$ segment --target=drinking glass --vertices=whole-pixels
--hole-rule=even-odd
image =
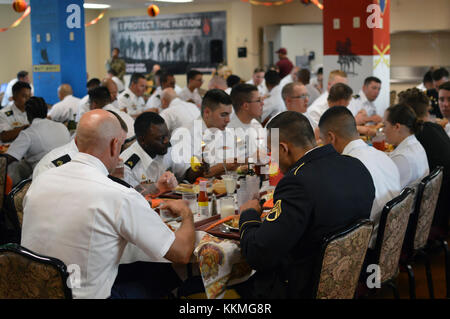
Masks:
[[[183,193],[182,196],[182,200],[188,202],[189,207],[191,210],[193,215],[195,215],[197,213],[198,207],[197,199],[197,195],[193,193]]]
[[[228,197],[229,196],[233,195],[236,190],[237,182],[237,176],[231,175],[222,175],[222,179],[224,182],[226,189]]]
[[[227,196],[227,197],[220,198],[218,201],[218,206],[221,218],[224,218],[235,214],[235,204],[234,197]]]

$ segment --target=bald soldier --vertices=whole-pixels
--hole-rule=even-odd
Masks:
[[[117,269],[126,244],[134,244],[146,254],[155,258],[165,258],[174,263],[187,263],[192,255],[195,239],[192,213],[184,201],[172,201],[164,207],[182,219],[180,227],[176,232],[170,230],[142,196],[133,189],[108,179],[108,173],[114,170],[118,162],[121,147],[126,136],[115,116],[104,110],[94,110],[83,115],[78,126],[75,141],[79,151],[71,162],[43,173],[34,180],[24,199],[24,215],[21,244],[37,253],[52,256],[61,260],[67,265],[78,265],[80,282],[76,285],[72,285],[73,298],[137,298],[156,297],[157,295],[146,292],[158,290],[155,283],[151,288],[144,279],[131,282],[116,280],[122,273]],[[144,272],[134,274],[144,277]],[[146,276],[153,273],[145,272]]]
[[[48,118],[55,121],[60,122],[64,122],[72,120],[75,120],[76,115],[78,111],[78,106],[80,102],[80,99],[73,96],[73,92],[72,87],[68,84],[61,84],[58,89],[58,97],[61,101],[55,104],[54,104],[48,114]]]

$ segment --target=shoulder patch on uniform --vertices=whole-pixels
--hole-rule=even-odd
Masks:
[[[281,200],[278,200],[272,209],[266,217],[266,221],[271,222],[275,221],[281,215],[282,211],[281,204]]]
[[[125,162],[125,166],[126,165],[132,169],[133,169],[136,164],[140,161],[140,157],[136,154],[134,154]]]
[[[58,167],[71,161],[71,157],[67,154],[66,154],[52,161],[53,164],[57,167]]]
[[[132,186],[126,182],[122,180],[121,179],[111,175],[108,175],[108,178],[115,182],[120,184],[128,188],[132,188]]]
[[[10,111],[5,112],[5,115],[8,116],[8,117],[13,115],[13,111],[10,110]]]
[[[296,176],[300,168],[301,168],[306,164],[304,163],[303,163],[297,167],[294,172],[295,177]]]
[[[129,98],[131,96],[127,93],[125,94],[124,95],[125,98]]]

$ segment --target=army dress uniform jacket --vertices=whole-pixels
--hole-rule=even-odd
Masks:
[[[323,237],[340,229],[358,220],[369,218],[375,194],[374,183],[368,170],[358,159],[338,154],[330,144],[310,151],[297,162],[277,185],[274,195],[274,207],[262,223],[258,212],[252,209],[242,212],[240,219],[240,239],[242,254],[251,267],[256,270],[253,291],[257,294],[254,298],[312,298],[313,272],[318,266],[318,260]]]

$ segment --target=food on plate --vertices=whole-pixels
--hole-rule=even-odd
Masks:
[[[231,215],[221,219],[216,222],[215,222],[209,226],[204,230],[206,232],[221,224],[231,220],[235,217],[235,215]]]
[[[224,223],[227,225],[232,228],[237,229],[239,228],[239,220],[240,216],[238,215],[234,215],[232,216],[233,218],[226,222]]]
[[[226,188],[225,184],[223,180],[215,180],[213,183],[212,190],[213,188],[214,193],[218,195],[225,194],[226,192]]]

